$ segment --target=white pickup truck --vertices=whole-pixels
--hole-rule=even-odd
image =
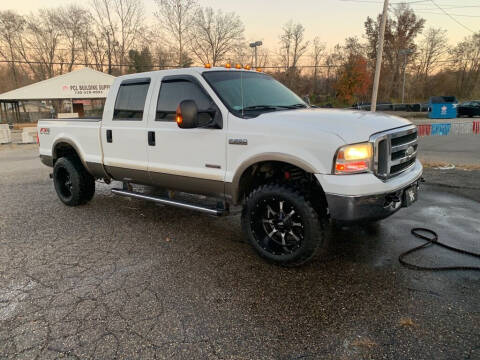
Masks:
[[[60,201],[70,206],[82,205],[92,199],[95,191],[95,179],[123,181],[123,188],[112,189],[113,193],[201,211],[215,215],[227,214],[231,205],[242,205],[242,227],[252,246],[260,255],[278,264],[293,266],[305,263],[320,249],[325,248],[323,229],[328,220],[343,222],[371,221],[385,218],[416,200],[418,185],[423,169],[417,158],[417,129],[408,121],[398,117],[366,112],[312,108],[290,90],[266,74],[252,70],[221,68],[201,68],[194,67],[121,76],[116,79],[107,97],[102,119],[56,119],[38,121],[38,131],[41,162],[53,168],[53,182]],[[175,195],[160,197],[133,190],[131,184],[142,184],[178,192],[207,196],[217,201],[217,206],[205,206],[179,200]]]

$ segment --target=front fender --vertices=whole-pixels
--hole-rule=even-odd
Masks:
[[[276,161],[291,164],[309,173],[316,173],[317,171],[313,164],[299,157],[287,153],[277,152],[267,152],[248,157],[247,159],[243,160],[237,168],[233,176],[231,183],[227,182],[226,185],[226,194],[232,198],[233,203],[237,203],[239,198],[239,194],[240,180],[245,171],[251,166],[258,163],[268,161]]]

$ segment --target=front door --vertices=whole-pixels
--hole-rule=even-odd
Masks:
[[[104,157],[103,162],[108,173],[116,180],[144,183],[149,183],[147,145],[147,133],[146,129],[147,117],[146,105],[149,101],[150,78],[136,78],[123,81],[119,86],[116,99],[106,99],[115,103],[105,105],[105,109],[114,109],[105,112],[102,125],[101,138]]]
[[[154,141],[149,142],[148,151],[150,177],[153,183],[171,189],[208,195],[224,195],[224,180],[226,164],[226,115],[222,126],[211,126],[202,128],[186,129],[179,128],[175,120],[175,112],[180,102],[184,100],[195,100],[199,111],[199,119],[202,124],[206,124],[215,116],[222,116],[221,111],[214,102],[199,80],[192,76],[165,76],[157,86],[156,97],[156,109],[155,114],[149,114],[149,124],[150,140],[154,137]]]

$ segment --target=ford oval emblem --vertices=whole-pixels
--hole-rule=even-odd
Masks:
[[[405,155],[407,156],[411,156],[415,151],[414,147],[413,146],[409,146],[406,150]]]

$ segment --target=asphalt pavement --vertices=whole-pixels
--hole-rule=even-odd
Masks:
[[[434,170],[427,172],[418,203],[375,225],[346,228],[332,227],[327,232],[330,242],[330,255],[301,268],[288,269],[268,264],[258,257],[243,239],[238,216],[220,218],[110,195],[109,185],[98,183],[93,201],[83,207],[65,207],[57,198],[48,169],[40,163],[34,145],[0,148],[0,358],[15,359],[389,359],[480,359],[480,273],[466,271],[446,273],[411,271],[397,263],[400,253],[421,243],[409,234],[412,227],[427,226],[438,232],[441,241],[480,253],[480,202],[468,187],[462,188],[463,179],[470,176],[473,187],[480,177],[480,172],[452,172],[449,178],[455,186],[448,186]],[[480,261],[433,247],[409,259],[423,265],[480,265]]]
[[[419,137],[419,150],[420,158],[424,161],[430,162],[447,163],[458,165],[476,165],[477,168],[480,167],[480,135],[449,135],[447,136],[431,136]]]

